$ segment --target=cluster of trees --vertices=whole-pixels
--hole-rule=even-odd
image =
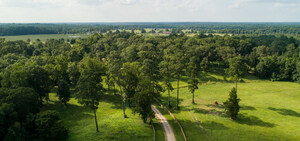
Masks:
[[[101,95],[107,93],[115,95],[118,87],[120,94],[120,100],[122,104],[123,114],[126,118],[126,107],[132,108],[133,112],[139,114],[144,122],[151,121],[153,114],[150,107],[155,98],[159,98],[161,92],[167,91],[169,96],[169,106],[172,106],[170,102],[170,94],[174,89],[170,82],[177,81],[177,102],[176,106],[179,110],[180,85],[179,80],[184,76],[188,76],[188,87],[191,93],[191,99],[194,104],[194,90],[198,89],[199,77],[202,71],[210,71],[209,67],[218,67],[226,70],[223,76],[231,78],[237,83],[244,74],[249,73],[267,79],[276,80],[299,81],[300,76],[299,59],[299,41],[291,37],[281,36],[277,37],[269,35],[259,36],[217,36],[200,34],[192,37],[181,34],[172,34],[166,37],[146,37],[127,32],[112,33],[104,34],[94,34],[86,39],[77,39],[72,45],[69,41],[49,39],[45,42],[7,41],[0,39],[0,78],[1,82],[0,89],[0,115],[1,137],[9,138],[13,135],[12,131],[21,130],[27,133],[36,132],[33,137],[52,138],[44,134],[50,129],[57,130],[52,132],[52,137],[63,138],[67,131],[62,125],[56,112],[51,111],[39,112],[39,107],[49,101],[49,91],[57,85],[57,94],[62,104],[66,105],[71,97],[75,97],[79,103],[91,108],[94,112],[96,128],[98,132],[96,111],[101,100]],[[70,88],[75,88],[75,94],[70,93]],[[19,128],[15,127],[18,122]]]
[[[80,23],[66,24],[0,24],[0,36],[11,35],[18,35],[41,34],[66,34],[83,33],[96,31],[98,32],[105,33],[111,30],[123,29],[126,30],[141,30],[144,32],[143,28],[162,29],[170,29],[174,33],[180,33],[181,30],[191,30],[190,33],[211,33],[234,34],[280,34],[299,35],[300,31],[300,27],[299,23],[216,23],[194,22],[168,23],[150,23],[144,22],[146,23],[86,23],[78,24]]]

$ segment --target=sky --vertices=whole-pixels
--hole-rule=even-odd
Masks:
[[[300,0],[0,0],[0,23],[52,23],[75,22],[300,22]]]

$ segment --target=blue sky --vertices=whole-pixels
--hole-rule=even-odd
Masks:
[[[300,22],[300,0],[0,0],[0,23],[34,23],[57,22]]]

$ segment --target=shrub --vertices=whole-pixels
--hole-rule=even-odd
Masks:
[[[225,103],[224,101],[225,110],[226,114],[232,119],[234,120],[237,119],[237,116],[240,108],[239,103],[240,99],[238,98],[237,97],[236,89],[234,87],[229,94],[229,97],[227,101]]]

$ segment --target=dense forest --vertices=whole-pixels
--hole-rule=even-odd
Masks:
[[[154,116],[150,106],[155,98],[159,99],[161,92],[166,91],[170,94],[174,89],[171,84],[171,80],[177,80],[186,75],[189,79],[189,87],[192,93],[197,89],[199,72],[204,71],[209,71],[209,67],[222,68],[226,70],[223,74],[228,81],[234,81],[233,77],[238,81],[242,81],[241,77],[234,75],[242,75],[241,71],[245,74],[258,76],[263,79],[269,79],[273,81],[300,81],[300,56],[299,41],[292,37],[268,35],[246,36],[223,36],[198,34],[190,38],[184,34],[172,34],[166,36],[147,37],[128,32],[110,33],[104,34],[94,34],[86,39],[78,39],[72,44],[64,39],[58,40],[50,39],[45,42],[37,41],[6,41],[3,37],[0,41],[0,139],[13,140],[43,139],[54,140],[66,138],[68,131],[61,123],[59,115],[54,111],[46,111],[40,112],[40,108],[49,101],[49,93],[53,88],[57,90],[57,94],[61,103],[67,106],[70,97],[74,97],[82,104],[96,111],[102,94],[117,94],[118,88],[122,98],[123,116],[126,117],[125,105],[131,108],[133,112],[139,114],[145,123],[149,121]],[[213,24],[212,26],[219,32],[229,33],[234,31],[242,32],[244,27],[254,30],[246,30],[250,33],[278,33],[299,34],[299,25],[295,24],[286,25],[282,24],[268,24],[264,26],[257,24]],[[1,26],[3,35],[28,34],[42,34],[51,31],[66,33],[71,32],[82,32],[89,29],[88,25],[75,25],[68,28],[63,25],[53,25],[44,27],[44,25],[34,25],[11,24],[8,29],[13,28],[17,30],[8,30]],[[174,25],[164,24],[157,27],[170,28],[180,26],[205,30],[205,24],[198,27],[192,24],[182,24]],[[108,29],[120,27],[127,28],[147,28],[148,24],[134,25],[116,25],[108,26]],[[241,74],[231,73],[236,71],[234,65],[246,69],[238,71]],[[176,107],[180,107],[178,100],[179,92],[178,90]],[[282,26],[281,30],[275,30],[278,26]],[[46,28],[53,28],[58,30],[48,30]],[[150,25],[155,29],[156,24]],[[77,26],[84,27],[76,30]],[[179,82],[176,87],[179,91]],[[226,31],[227,26],[232,27]],[[98,132],[97,120],[96,127]],[[262,27],[266,29],[259,30]]]
[[[98,32],[105,33],[111,30],[123,29],[126,30],[141,30],[145,28],[160,29],[167,29],[175,33],[179,33],[183,30],[190,30],[194,33],[210,33],[233,34],[275,34],[300,35],[300,23],[208,23],[186,22],[182,22],[180,23],[79,23],[45,24],[0,24],[0,36],[22,35],[39,34],[70,34],[92,32]]]

